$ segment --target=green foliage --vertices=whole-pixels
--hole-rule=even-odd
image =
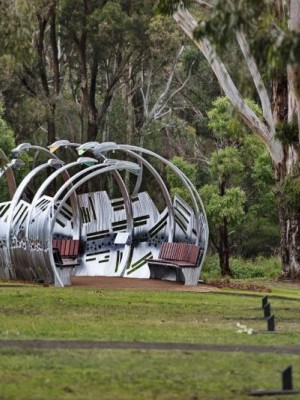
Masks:
[[[167,175],[167,180],[169,185],[171,189],[171,196],[178,195],[184,200],[188,203],[190,203],[190,195],[188,191],[184,187],[182,182],[175,174],[170,167],[166,167]],[[172,158],[171,162],[183,172],[190,180],[194,185],[195,183],[197,171],[197,167],[196,164],[189,163],[189,162],[181,157],[176,156]]]
[[[260,199],[257,202],[255,199],[251,203],[251,211],[254,215],[259,216],[266,216],[274,222],[278,223],[278,213],[277,202],[275,193],[276,191],[275,180],[272,166],[269,154],[264,148],[263,150],[253,161],[251,172],[251,177],[253,180],[253,187],[257,190],[257,194],[256,198]]]
[[[17,1],[3,0],[0,4],[0,16],[1,14],[0,23],[0,57],[8,52],[12,55],[15,62],[18,60],[31,54],[30,43],[32,36],[32,32],[30,27],[30,23],[32,15],[32,1]]]
[[[239,150],[237,148],[228,146],[220,150],[213,152],[211,156],[211,163],[210,170],[214,178],[220,182],[232,182],[236,183],[240,178],[241,174],[244,170],[244,166],[240,158]]]
[[[256,164],[260,159],[259,163],[261,168],[265,168],[271,173],[272,179],[272,183],[274,183],[274,179],[272,169],[272,165],[270,156],[264,145],[258,137],[250,133],[249,133],[242,138],[241,137],[239,149],[241,158],[246,169],[252,173],[253,167],[254,169]]]
[[[188,73],[181,62],[177,63],[176,75],[168,93],[175,93],[166,106],[174,111],[163,118],[147,121],[151,108],[164,90],[176,54],[181,47],[184,39],[173,18],[152,14],[153,1],[148,0],[130,1],[64,0],[57,2],[51,0],[13,1],[4,0],[0,6],[3,10],[3,30],[0,40],[12,42],[3,46],[0,51],[0,67],[2,71],[0,79],[0,90],[5,99],[7,119],[19,141],[28,141],[45,145],[55,134],[58,139],[64,137],[73,142],[86,141],[88,125],[94,128],[93,133],[89,128],[89,135],[97,135],[97,140],[113,140],[117,138],[120,142],[156,146],[170,158],[175,154],[185,155],[192,145],[183,140],[185,131],[179,132],[183,125],[193,125],[191,108],[187,107],[187,101],[175,92],[180,86],[180,80],[185,81]],[[23,49],[30,49],[17,57],[17,40]],[[143,105],[143,97],[147,92],[149,109]],[[56,55],[55,40],[58,45],[59,65],[55,63]],[[186,144],[184,151],[177,151],[182,143]],[[164,136],[166,130],[168,135],[168,141]],[[188,91],[189,82],[185,85]]]
[[[229,1],[217,0],[209,14],[200,20],[198,25],[194,32],[196,38],[208,37],[215,43],[219,50],[228,49],[235,35],[235,32],[241,29],[247,32],[251,47],[255,54],[257,60],[263,65],[267,65],[269,72],[284,70],[289,63],[297,63],[300,58],[300,34],[288,31],[288,22],[287,8],[279,3],[257,0],[237,0]]]
[[[238,140],[242,140],[245,134],[249,132],[245,125],[235,112],[235,110],[228,97],[218,97],[212,104],[212,109],[207,113],[209,118],[208,126],[213,132],[217,139],[225,139],[233,141]],[[250,99],[246,99],[247,105],[260,117],[262,113],[260,107],[254,102]]]
[[[2,104],[0,102],[0,148],[8,160],[12,159],[11,154],[11,150],[16,147],[15,142],[14,133],[9,127],[3,116],[4,114],[4,109]],[[22,153],[21,159],[27,164],[20,170],[14,170],[14,174],[16,179],[17,184],[22,180],[25,174],[27,174],[30,167],[30,162],[32,161],[28,154]],[[5,176],[0,180],[0,202],[9,200],[8,186],[6,181]],[[8,162],[6,160],[0,159],[0,168]]]
[[[172,158],[171,162],[178,168],[189,178],[191,182],[195,184],[197,169],[197,168],[196,164],[193,164],[189,162],[181,157],[176,156]],[[167,180],[171,187],[178,187],[182,186],[182,182],[168,166],[167,169]]]
[[[244,191],[237,187],[235,188],[228,188],[223,196],[220,196],[218,189],[215,185],[205,185],[200,189],[200,193],[203,199],[210,224],[215,228],[222,225],[224,222],[224,218],[226,218],[228,223],[233,224],[238,223],[244,214],[244,206],[246,201],[246,197]]]
[[[177,10],[179,6],[184,7],[188,6],[191,2],[191,0],[157,0],[155,1],[154,10],[157,14],[158,13],[165,15],[171,15]]]
[[[6,122],[3,117],[4,111],[3,105],[0,102],[0,150],[2,150],[7,158],[10,159],[10,155],[11,151],[15,146],[14,135],[13,131],[9,128]],[[5,179],[0,179],[0,201],[6,201],[9,199],[8,190],[8,186]],[[0,158],[0,169],[8,162]]]
[[[265,257],[270,257],[277,253],[278,245],[280,239],[280,235],[278,221],[267,213],[267,208],[260,213],[253,205],[245,215],[238,229],[232,233],[231,240],[233,244],[232,251],[233,254],[241,255],[243,257],[252,259],[261,255]],[[256,207],[260,208],[259,201]]]
[[[242,258],[238,257],[231,257],[230,264],[231,269],[234,278],[239,279],[253,279],[257,278],[274,279],[279,278],[281,274],[281,266],[280,259],[276,257],[265,258],[260,256],[253,260],[246,260]],[[215,279],[221,278],[221,274],[220,270],[218,257],[214,255],[207,256],[207,257],[203,266],[202,274],[202,278],[206,280]]]
[[[276,127],[276,132],[275,137],[284,144],[289,145],[293,144],[298,143],[299,139],[298,124],[296,123],[287,123],[281,122],[283,123],[279,123]]]
[[[233,273],[235,278],[240,279],[247,279],[262,278],[275,279],[280,277],[282,271],[280,259],[275,257],[267,259],[261,256],[253,261],[247,260],[247,263],[245,260],[234,258],[231,261],[231,265]]]
[[[171,188],[170,191],[171,198],[174,198],[175,195],[177,195],[183,199],[186,203],[191,205],[191,197],[189,193],[185,188],[179,187],[173,187],[175,188]]]
[[[256,57],[262,65],[266,62],[268,65],[270,75],[277,74],[279,70],[284,75],[288,63],[298,63],[300,59],[300,34],[296,32],[291,32],[286,30],[279,30],[273,26],[271,21],[270,25],[265,26],[263,30],[259,31],[256,37],[252,41],[252,45],[253,51]]]
[[[221,227],[225,217],[230,224],[229,228],[230,232],[229,239],[231,252],[245,255],[249,257],[259,254],[274,255],[274,250],[279,242],[278,225],[278,213],[275,195],[275,180],[270,156],[261,141],[244,126],[226,97],[220,97],[213,102],[213,108],[208,112],[209,120],[208,125],[213,131],[216,144],[220,149],[211,153],[209,171],[211,178],[211,182],[202,188],[200,192],[204,199],[210,223],[212,240],[215,244],[219,243],[219,234],[216,228]],[[261,110],[253,101],[247,100],[248,105],[255,113],[261,117]]]
[[[217,0],[214,4],[212,11],[206,19],[199,21],[199,24],[194,33],[195,37],[200,38],[207,36],[215,41],[220,47],[225,45],[227,48],[228,42],[233,36],[236,30],[249,26],[252,21],[256,20],[267,12],[266,4],[260,0],[239,0],[227,1]],[[217,20],[219,24],[215,24]]]
[[[299,177],[287,176],[286,178],[282,180],[279,186],[279,195],[281,199],[281,201],[283,201],[287,212],[291,212],[294,211],[299,210],[300,187],[300,182]]]
[[[233,139],[240,136],[244,133],[245,129],[243,124],[239,121],[237,117],[234,117],[234,108],[227,97],[218,97],[212,104],[212,108],[207,114],[209,118],[208,126],[213,132],[217,138],[228,137]]]
[[[8,126],[6,122],[3,117],[4,111],[3,106],[0,102],[0,147],[4,152],[5,154],[9,156],[11,151],[15,146],[14,133]]]
[[[173,18],[164,17],[160,15],[156,15],[150,20],[148,28],[146,32],[149,35],[151,54],[157,62],[157,59],[164,64],[169,61],[165,59],[163,62],[162,57],[162,49],[166,50],[163,52],[166,52],[174,57],[182,43],[182,37],[180,32],[177,27]]]
[[[241,255],[251,258],[261,254],[268,256],[273,255],[279,243],[278,217],[277,206],[275,198],[275,181],[270,156],[259,139],[245,128],[241,120],[237,116],[227,97],[222,97],[213,102],[213,108],[208,113],[209,118],[208,127],[213,130],[217,151],[212,152],[208,170],[210,174],[211,181],[199,190],[204,202],[210,225],[211,242],[218,251],[218,256],[222,259],[223,240],[229,243],[230,255]],[[261,109],[252,101],[248,100],[247,102],[254,112],[261,117]],[[253,268],[250,276],[262,277],[262,272]],[[234,276],[241,276],[241,273],[233,271]],[[215,267],[219,271],[220,263]],[[230,269],[233,264],[230,260]]]
[[[196,46],[190,45],[187,42],[186,48],[182,56],[182,63],[181,68],[185,75],[190,74],[189,80],[184,91],[185,96],[189,99],[189,103],[201,112],[197,113],[189,112],[186,116],[197,128],[199,136],[203,137],[211,134],[207,128],[207,119],[202,117],[201,114],[205,114],[207,110],[211,109],[213,100],[217,97],[221,95],[219,85],[218,85],[214,74],[203,55]]]

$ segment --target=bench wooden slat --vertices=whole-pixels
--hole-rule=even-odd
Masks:
[[[199,247],[195,247],[193,246],[190,250],[189,254],[188,255],[188,261],[192,262],[190,263],[195,263],[196,265],[199,255],[200,249]]]
[[[168,243],[164,243],[166,242],[162,243],[162,245],[160,249],[159,256],[160,259],[167,258],[168,246],[167,247]]]
[[[66,248],[66,240],[63,240],[61,244],[60,253],[63,258],[66,254],[65,250]]]
[[[56,265],[60,267],[74,266],[79,265],[77,260],[79,252],[79,240],[65,239],[57,239],[52,241],[53,252]]]
[[[172,243],[164,242],[161,247],[158,258],[162,260],[164,259],[168,260],[181,261],[187,261],[191,263],[197,263],[198,258],[200,250],[200,247],[196,245],[184,243]]]
[[[174,243],[173,243],[169,246],[168,257],[168,258],[173,260],[174,258],[174,260],[177,259],[177,249],[174,245]]]
[[[65,252],[65,256],[71,255],[70,249],[71,245],[71,240],[66,240]]]
[[[186,243],[174,243],[164,242],[161,246],[159,253],[158,259],[147,260],[150,271],[150,277],[156,279],[163,279],[164,275],[168,276],[170,273],[175,274],[176,280],[184,281],[187,285],[197,285],[199,277],[199,272],[196,271],[199,263],[199,257],[201,250],[200,246]]]
[[[186,245],[182,243],[183,244],[178,244],[180,245],[180,249],[179,256],[178,260],[181,260],[186,259],[186,249],[187,249]]]
[[[79,252],[79,240],[75,240],[73,241],[74,243],[73,256],[77,256]]]
[[[160,258],[164,258],[168,259],[169,258],[170,248],[171,248],[170,245],[166,244],[164,245],[165,249],[164,247],[164,253],[162,257]]]
[[[70,247],[69,251],[71,255],[74,255],[74,247],[75,243],[74,242],[76,241],[72,240],[70,242]]]
[[[178,245],[173,244],[172,249],[172,255],[174,258],[176,260],[180,258],[180,244]]]

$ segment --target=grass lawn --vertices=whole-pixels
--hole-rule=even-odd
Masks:
[[[262,310],[251,309],[260,306],[263,293],[238,292],[225,290],[214,293],[116,291],[68,288],[62,289],[33,286],[0,287],[0,339],[54,339],[109,340],[249,345],[266,345],[279,346],[300,344],[300,286],[270,283],[273,292],[268,294],[275,317],[278,334],[255,334],[237,333],[237,322],[257,330],[266,330],[266,322],[262,317]],[[279,354],[193,351],[117,350],[76,350],[71,349],[35,350],[0,347],[0,399],[205,399],[244,399],[250,389],[267,388],[281,388],[280,371],[290,364],[294,367],[294,386],[300,389],[300,356]],[[289,395],[289,400],[299,397]]]

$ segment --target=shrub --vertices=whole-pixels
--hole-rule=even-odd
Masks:
[[[251,279],[258,278],[275,279],[279,277],[281,273],[281,266],[280,259],[276,257],[265,258],[260,256],[253,260],[249,260],[243,259],[239,257],[230,257],[230,267],[232,271],[234,279]],[[219,265],[219,260],[217,255],[209,255],[206,259],[203,268],[201,276],[203,280],[214,279],[222,278]]]

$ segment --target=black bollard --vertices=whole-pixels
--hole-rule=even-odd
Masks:
[[[271,313],[271,308],[270,303],[267,303],[264,307],[263,309],[264,313],[264,318],[266,318],[270,317]]]
[[[270,332],[274,332],[275,330],[275,319],[274,315],[271,315],[271,316],[267,318],[267,324],[269,333]]]
[[[264,296],[262,299],[262,308],[264,309],[265,306],[268,302],[268,296]]]
[[[282,390],[285,391],[291,391],[293,390],[292,375],[292,366],[290,366],[283,370],[282,375]]]
[[[286,395],[297,394],[300,392],[297,390],[293,389],[292,374],[292,366],[288,366],[285,370],[282,371],[282,389],[277,390],[271,389],[251,391],[249,394],[251,396],[269,396]]]

